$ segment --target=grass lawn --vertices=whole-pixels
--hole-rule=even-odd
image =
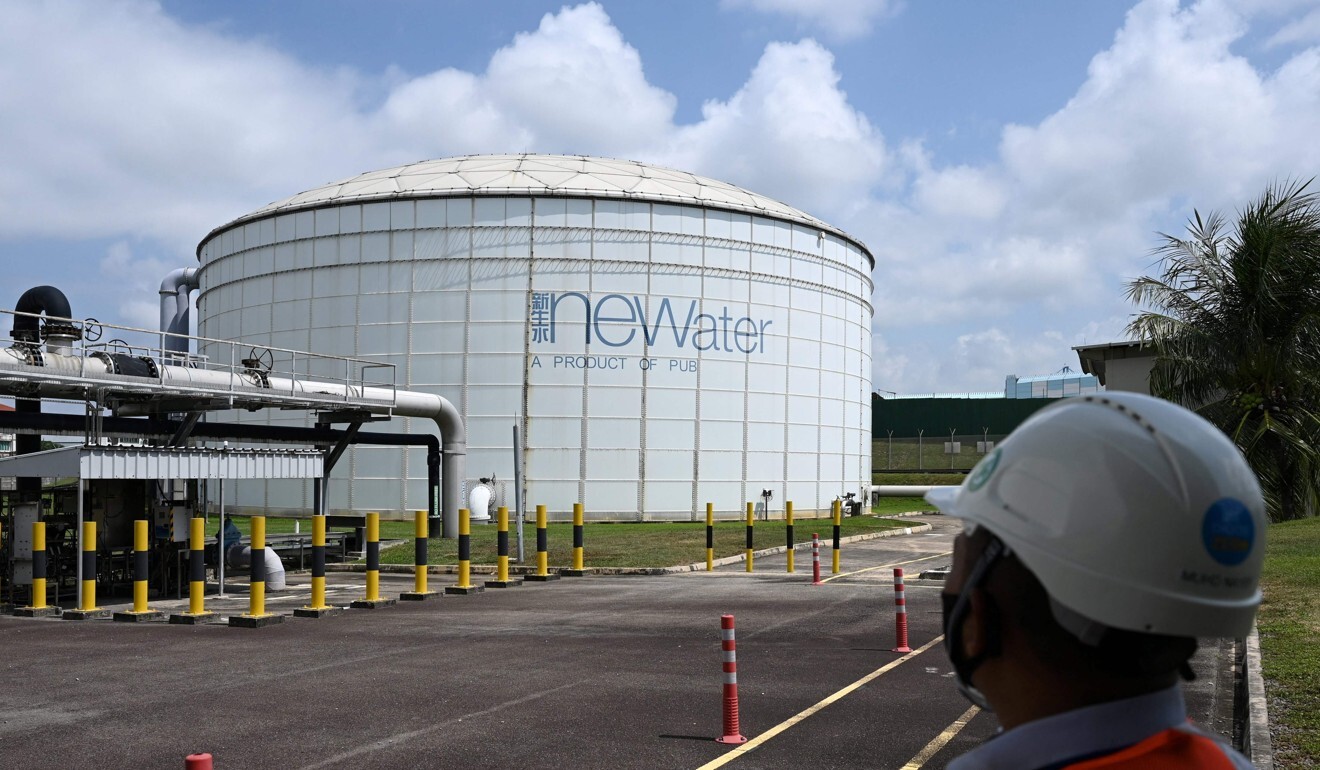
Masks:
[[[1274,524],[1269,527],[1263,579],[1264,602],[1259,612],[1258,622],[1269,711],[1272,725],[1276,767],[1320,767],[1320,516],[1308,519]]]
[[[888,486],[921,486],[960,485],[967,476],[963,473],[926,473],[915,471],[896,473],[889,472],[881,473],[873,473],[873,484]]]

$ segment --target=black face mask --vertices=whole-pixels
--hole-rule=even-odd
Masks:
[[[998,628],[992,617],[987,625],[988,640],[981,655],[969,658],[962,653],[962,627],[970,608],[970,593],[986,580],[992,568],[1008,550],[998,538],[992,538],[970,573],[959,594],[941,594],[946,652],[954,669],[959,690],[969,701],[985,710],[993,710],[983,694],[973,686],[971,678],[975,670],[988,658],[998,653],[999,646]]]

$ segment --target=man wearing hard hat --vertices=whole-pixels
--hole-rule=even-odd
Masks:
[[[950,769],[1079,770],[1094,768],[1251,768],[1249,761],[1189,723],[1178,679],[1193,677],[1188,663],[1200,637],[1245,637],[1262,597],[1257,585],[1263,559],[1266,520],[1260,486],[1238,450],[1221,431],[1190,411],[1166,401],[1130,393],[1103,393],[1065,399],[1038,412],[978,464],[961,486],[932,490],[926,500],[965,523],[943,591],[946,648],[961,690],[973,703],[995,710],[1003,732],[950,764]]]

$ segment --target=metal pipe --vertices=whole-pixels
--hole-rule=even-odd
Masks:
[[[192,291],[199,289],[199,269],[194,267],[174,269],[164,278],[159,289],[160,299],[160,330],[164,336],[163,351],[167,359],[171,358],[170,353],[187,355],[190,311],[191,307],[190,295]]]

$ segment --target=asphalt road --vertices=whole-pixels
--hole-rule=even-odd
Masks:
[[[931,516],[936,532],[846,545],[842,575],[821,586],[810,586],[810,556],[799,553],[797,574],[784,574],[784,556],[757,558],[757,573],[727,571],[654,577],[587,577],[349,613],[319,620],[294,619],[264,629],[0,618],[6,685],[0,693],[0,768],[179,768],[189,752],[211,752],[217,768],[494,768],[507,766],[601,768],[733,768],[861,768],[942,767],[996,730],[993,714],[977,713],[938,751],[929,745],[969,710],[956,691],[940,644],[906,657],[894,652],[894,615],[888,565],[906,561],[913,576],[923,566],[945,564],[956,523]],[[711,740],[722,732],[720,617],[724,612],[736,615],[742,729],[753,742],[736,752]],[[908,580],[910,643],[914,649],[938,639],[939,583]],[[330,603],[345,604],[361,592],[361,574],[333,573]],[[297,586],[269,600],[272,611],[287,611],[306,602],[305,587]],[[208,599],[208,609],[238,613],[246,603],[241,585],[225,600]],[[384,595],[411,589],[411,580],[382,576]],[[840,691],[900,660],[850,693]],[[432,576],[432,588],[452,581],[450,576]]]

